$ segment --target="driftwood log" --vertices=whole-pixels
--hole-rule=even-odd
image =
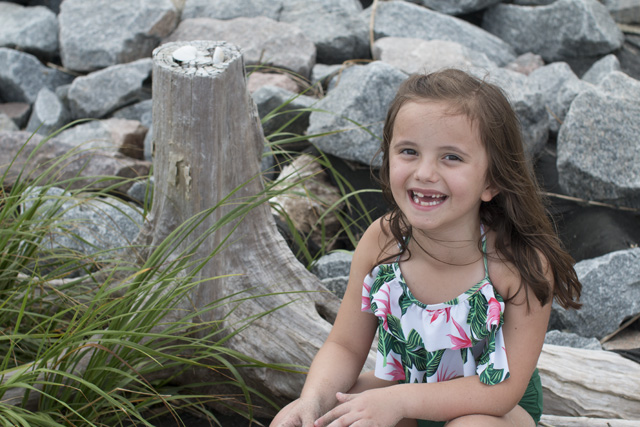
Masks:
[[[542,382],[545,414],[561,416],[612,419],[635,420],[636,425],[640,426],[640,365],[613,352],[581,349],[544,344],[538,363]],[[607,425],[605,424],[583,424],[587,425]]]
[[[220,220],[235,207],[263,191],[260,162],[265,140],[255,105],[246,88],[246,75],[242,56],[236,47],[225,42],[193,41],[164,44],[154,51],[153,88],[154,174],[155,180],[154,201],[148,225],[139,236],[140,243],[156,247],[180,224],[197,214],[213,207],[232,193],[232,198],[209,215],[199,227],[202,232]],[[319,280],[301,265],[278,232],[268,203],[263,203],[251,211],[236,229],[237,222],[230,223],[203,241],[194,255],[196,259],[205,258],[223,244],[223,249],[208,261],[196,279],[204,280],[188,299],[198,307],[244,292],[240,297],[259,296],[236,304],[229,304],[209,313],[213,318],[202,321],[223,320],[222,327],[233,328],[248,318],[281,307],[265,317],[260,318],[226,343],[227,347],[265,362],[284,362],[307,367],[327,336],[339,305],[339,299],[324,288]],[[304,375],[254,368],[244,374],[247,384],[283,403],[297,395],[304,381]],[[208,369],[183,379],[185,383],[206,381],[213,373]],[[195,232],[182,244],[186,247],[200,237],[201,232]],[[221,394],[217,388],[210,394]]]

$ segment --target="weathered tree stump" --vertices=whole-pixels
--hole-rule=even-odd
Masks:
[[[237,48],[225,42],[194,41],[165,44],[154,51],[153,86],[154,173],[155,179],[154,201],[148,225],[139,237],[141,243],[156,247],[180,224],[197,214],[213,207],[230,194],[232,199],[211,213],[182,246],[186,247],[240,203],[263,191],[260,167],[264,138],[256,108],[246,88],[246,75],[242,56]],[[264,202],[251,211],[234,231],[237,222],[231,223],[205,239],[196,250],[195,259],[205,258],[223,244],[224,249],[210,259],[196,277],[202,281],[184,305],[195,304],[197,308],[242,292],[241,297],[271,294],[224,306],[208,313],[213,317],[202,321],[221,320],[223,327],[233,328],[248,318],[280,307],[272,313],[257,320],[226,343],[227,347],[265,362],[283,362],[308,366],[327,335],[340,300],[325,289],[318,280],[299,263],[278,232],[268,204]],[[283,403],[299,394],[305,376],[271,370],[253,369],[245,372],[246,383]],[[205,381],[214,374],[208,369],[184,378],[184,383]],[[221,394],[217,388],[211,394]]]

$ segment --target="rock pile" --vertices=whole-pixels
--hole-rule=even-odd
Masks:
[[[24,0],[12,2],[0,1],[0,164],[7,164],[33,131],[37,132],[31,143],[75,120],[91,118],[99,121],[76,124],[47,143],[48,157],[82,143],[99,144],[106,158],[82,174],[147,175],[153,155],[150,85],[153,49],[165,42],[205,39],[223,40],[239,45],[251,70],[249,85],[261,116],[288,102],[281,112],[312,108],[290,124],[293,113],[278,115],[263,125],[268,134],[279,130],[309,137],[288,149],[307,151],[311,144],[331,156],[349,179],[368,187],[368,165],[377,166],[376,152],[387,106],[399,84],[411,73],[450,67],[460,67],[499,84],[507,93],[521,121],[527,152],[546,190],[553,193],[551,211],[559,220],[561,237],[579,263],[577,268],[584,285],[585,308],[576,314],[554,309],[553,327],[600,339],[617,331],[621,323],[640,314],[637,282],[640,233],[640,145],[637,140],[640,133],[640,0],[515,0],[413,1],[304,0],[74,0]],[[330,282],[334,269],[318,266],[318,275]],[[380,214],[383,204],[375,197],[370,207]],[[119,247],[122,241],[103,244]]]

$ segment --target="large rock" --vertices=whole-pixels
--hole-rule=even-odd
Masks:
[[[74,197],[60,188],[50,187],[44,193],[47,199],[38,209],[39,213],[48,210],[47,215],[51,215],[54,203],[59,204],[57,218],[43,242],[41,248],[54,251],[58,251],[63,248],[77,254],[81,254],[94,261],[108,261],[114,259],[115,255],[123,253],[126,247],[131,245],[139,232],[144,220],[142,212],[119,198]],[[25,205],[29,207],[37,193],[45,190],[39,187],[33,187],[27,190],[33,195]]]
[[[45,87],[54,90],[58,86],[70,83],[73,79],[72,75],[45,66],[34,56],[30,54],[7,48],[0,48],[0,92],[0,98],[5,102],[22,102],[30,104],[34,103],[40,90]]]
[[[531,161],[537,158],[548,141],[549,129],[549,120],[542,94],[537,87],[530,84],[527,75],[503,68],[496,68],[487,73],[480,70],[472,70],[477,77],[495,84],[501,88],[507,95],[512,107],[516,113],[520,122],[525,153]]]
[[[153,49],[158,46],[160,40],[171,32],[178,23],[178,12],[171,0],[66,0],[62,3],[59,16],[61,61],[66,68],[79,71],[90,71],[151,56]]]
[[[437,40],[426,40],[410,38],[390,37],[384,37],[375,41],[373,48],[373,57],[387,63],[409,74],[418,73],[427,73],[444,68],[458,68],[466,70],[477,67],[489,70],[498,66],[484,54],[470,49],[456,42]]]
[[[501,2],[501,0],[459,0],[453,1],[431,0],[411,0],[415,3],[420,4],[438,12],[451,15],[459,15],[478,11]]]
[[[14,3],[0,2],[0,46],[12,48],[52,59],[58,51],[58,23],[56,15],[50,9],[41,6],[31,7],[25,7]]]
[[[104,120],[96,121],[91,121],[77,125],[65,130],[56,136],[56,140],[74,147],[78,147],[84,150],[99,150],[113,153],[118,152],[125,156],[136,159],[143,159],[144,141],[147,130],[139,121],[116,118],[112,118]]]
[[[311,141],[321,150],[347,160],[368,164],[374,161],[374,156],[378,150],[387,109],[401,82],[407,78],[406,74],[381,61],[376,61],[365,66],[354,66],[344,71],[339,82],[316,106],[310,117],[310,125],[306,134],[310,136],[331,132],[335,133],[315,138]],[[379,155],[375,160],[375,165],[381,165],[381,159]]]
[[[149,57],[129,63],[116,65],[76,78],[71,85],[67,95],[71,114],[74,119],[85,118],[101,118],[125,106],[150,98],[150,91],[145,88],[145,82],[150,77],[153,63]]]
[[[133,183],[132,179],[148,176],[151,163],[127,157],[117,153],[109,153],[98,150],[74,150],[75,146],[58,141],[54,138],[47,141],[38,147],[44,137],[26,132],[2,132],[0,136],[0,175],[6,174],[3,181],[3,185],[12,186],[20,172],[25,176],[37,176],[41,174],[55,162],[65,157],[64,161],[60,165],[60,170],[55,173],[55,181],[60,182],[67,182],[70,189],[84,188],[88,190],[93,189],[104,189],[112,186],[112,191],[119,191],[126,193]],[[107,176],[119,177],[115,179],[97,179],[95,178]],[[7,173],[7,168],[11,163],[11,168]]]
[[[636,24],[640,23],[640,0],[602,0],[602,2],[605,6],[615,21],[624,24]]]
[[[621,71],[621,66],[619,61],[617,57],[613,54],[609,54],[594,63],[587,71],[582,77],[583,81],[594,84],[599,84],[604,78],[609,73],[615,71]]]
[[[328,64],[341,63],[348,60],[370,57],[368,30],[368,22],[361,19],[362,6],[358,0],[284,0],[282,9],[279,17],[280,21],[294,24],[303,29],[306,36],[317,46],[317,62]]]
[[[278,22],[266,17],[256,17],[254,18],[238,18],[225,21],[208,18],[196,18],[183,20],[172,34],[164,42],[203,40],[223,40],[238,46],[242,51],[246,65],[258,65],[269,67],[284,68],[304,77],[308,78],[316,58],[316,47],[296,25]]]
[[[532,52],[541,55],[547,62],[564,61],[571,58],[592,57],[609,53],[621,47],[624,39],[623,35],[604,6],[596,0],[558,0],[549,5],[533,7],[506,4],[502,4],[489,8],[484,14],[482,27],[512,45],[518,53]]]
[[[640,97],[640,83],[621,72],[612,72],[605,77],[600,86],[584,91],[575,98],[558,135],[557,148],[558,155],[557,164],[560,186],[567,195],[636,208],[640,208],[640,147],[637,142],[640,131],[640,106],[637,101]]]
[[[181,17],[182,20],[194,18],[211,18],[221,20],[227,20],[242,17],[256,17],[261,16],[273,19],[278,21],[283,5],[283,0],[217,0],[213,1],[209,0],[185,0],[184,7]]]
[[[584,337],[595,337],[600,339],[615,331],[623,321],[640,313],[640,247],[611,253],[597,258],[581,261],[574,266],[579,279],[583,286],[581,300],[583,307],[579,310],[566,310],[554,304],[551,324],[554,329],[565,329]]]
[[[483,53],[492,61],[501,66],[513,61],[516,56],[512,47],[499,38],[468,22],[448,15],[442,14],[414,4],[394,1],[394,2],[380,2],[376,10],[374,29],[374,35],[376,39],[384,37],[400,37],[419,38],[425,40],[441,40],[457,42],[475,51]],[[362,12],[366,22],[370,21],[371,7]]]
[[[537,69],[529,75],[529,83],[532,87],[537,89],[542,95],[545,106],[548,113],[550,131],[554,134],[558,133],[560,126],[564,121],[567,113],[573,101],[578,94],[591,86],[588,83],[581,81],[575,74],[567,63],[563,62],[556,62]]]

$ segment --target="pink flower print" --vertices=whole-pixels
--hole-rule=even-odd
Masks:
[[[371,309],[371,302],[370,297],[371,285],[369,284],[365,281],[363,284],[363,292],[361,306],[361,310],[364,311],[370,311]]]
[[[375,298],[375,300],[377,307],[375,314],[378,317],[383,318],[383,327],[385,331],[389,332],[387,317],[390,313],[391,309],[390,304],[390,293],[387,286],[384,288],[380,288],[376,296],[379,294],[382,294],[386,297],[383,299]]]
[[[448,370],[446,367],[443,369],[438,369],[437,374],[437,382],[447,381],[453,379],[457,377],[455,370],[451,371],[453,372],[448,372]]]
[[[446,322],[447,324],[450,320],[450,315],[451,307],[447,307],[443,309],[434,310],[430,323],[433,323],[442,313],[446,314]]]
[[[492,297],[488,302],[487,330],[491,330],[492,326],[498,326],[500,321],[501,310],[501,306],[499,302],[498,302],[496,298]]]
[[[396,381],[405,380],[406,377],[404,369],[401,362],[397,360],[392,356],[391,357],[391,361],[387,361],[387,364],[393,366],[392,370],[388,374],[392,376],[391,381]]]
[[[452,348],[453,350],[471,347],[472,345],[471,339],[468,336],[462,326],[457,323],[454,318],[452,320],[458,331],[460,337],[456,337],[451,334],[446,335],[451,338],[451,342],[454,346]]]

